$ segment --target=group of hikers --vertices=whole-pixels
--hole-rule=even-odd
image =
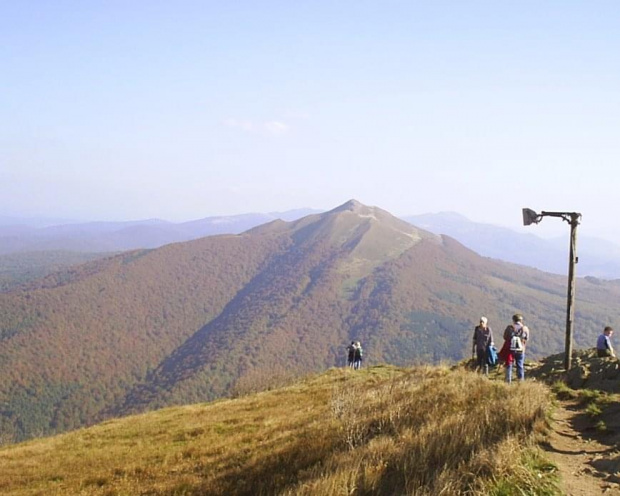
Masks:
[[[488,319],[484,316],[480,317],[479,323],[474,330],[472,348],[472,358],[475,362],[477,370],[488,376],[489,367],[501,363],[505,364],[505,381],[511,384],[513,376],[513,368],[516,368],[517,379],[522,382],[525,378],[525,371],[524,367],[526,347],[530,336],[530,330],[523,322],[523,316],[518,313],[512,316],[512,321],[505,329],[503,333],[503,346],[498,352],[495,346],[492,329],[488,324]],[[611,341],[613,330],[608,325],[597,339],[597,356],[602,357],[616,357]],[[347,348],[347,366],[355,370],[360,369],[362,364],[363,350],[360,341],[352,341]]]
[[[492,331],[488,323],[488,319],[484,316],[480,318],[479,325],[475,327],[472,348],[472,357],[475,361],[477,370],[487,375],[490,366],[502,363],[506,364],[505,379],[507,383],[512,383],[513,366],[516,366],[517,380],[522,381],[525,377],[524,365],[527,343],[530,337],[530,332],[523,322],[523,317],[520,313],[512,316],[512,323],[507,326],[503,333],[504,344],[499,352],[495,348]],[[613,329],[607,326],[597,340],[597,356],[602,357],[616,357],[611,341]]]
[[[363,350],[360,341],[351,341],[351,344],[347,348],[347,361],[348,367],[358,370],[361,368],[363,356]]]
[[[486,317],[482,316],[474,331],[472,349],[472,355],[480,372],[488,375],[489,366],[501,363],[506,364],[505,381],[511,384],[513,375],[513,367],[516,367],[517,378],[521,381],[525,378],[524,366],[526,346],[530,336],[529,328],[523,324],[523,317],[520,313],[512,316],[512,322],[505,329],[503,334],[504,344],[498,353],[494,343],[492,330]]]

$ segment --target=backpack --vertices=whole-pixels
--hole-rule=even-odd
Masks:
[[[524,350],[523,344],[521,336],[522,336],[522,327],[515,331],[513,326],[513,329],[510,341],[510,351],[515,352],[523,352]]]
[[[498,363],[498,355],[497,348],[494,346],[489,344],[487,348],[487,352],[486,354],[487,360],[487,364],[492,367],[496,366]]]

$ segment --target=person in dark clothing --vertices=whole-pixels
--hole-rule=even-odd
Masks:
[[[350,345],[347,348],[347,361],[348,367],[352,368],[354,367],[355,355],[355,350],[356,346],[355,341],[352,341]]]
[[[491,328],[488,325],[488,319],[484,316],[480,318],[479,325],[475,327],[473,338],[472,351],[472,355],[476,360],[476,365],[478,370],[488,376],[488,366],[487,355],[489,346],[493,346],[493,336]]]

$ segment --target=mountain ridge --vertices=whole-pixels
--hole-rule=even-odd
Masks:
[[[113,222],[96,222],[41,228],[0,224],[0,271],[15,273],[14,268],[3,263],[3,254],[13,254],[12,260],[21,253],[25,253],[19,263],[26,268],[15,276],[16,280],[51,271],[52,265],[48,268],[43,267],[33,273],[25,264],[33,258],[32,250],[74,250],[76,254],[66,253],[66,262],[83,260],[83,253],[119,252],[134,249],[157,248],[169,243],[186,241],[210,235],[225,234],[237,234],[277,220],[294,221],[306,216],[326,212],[308,209],[298,209],[292,211],[207,218],[179,223],[151,219],[143,221]],[[451,236],[481,255],[523,265],[558,274],[567,274],[567,239],[563,236],[550,239],[539,238],[534,232],[522,233],[505,227],[475,222],[457,212],[444,212],[401,217],[402,220],[429,232]],[[580,263],[577,268],[577,275],[620,280],[620,246],[607,240],[580,235],[578,245]],[[351,210],[352,206],[346,203],[336,208]],[[5,285],[12,287],[15,283],[9,280]]]
[[[157,391],[172,399],[176,396],[167,385],[172,384],[179,390],[179,381],[184,381],[207,361],[212,368],[217,354],[215,342],[225,333],[248,326],[249,317],[242,314],[248,311],[254,320],[274,322],[266,327],[250,325],[248,330],[254,336],[260,336],[272,363],[279,363],[279,355],[290,356],[289,362],[304,362],[311,369],[328,367],[336,358],[325,344],[321,354],[331,357],[318,362],[311,357],[295,358],[295,348],[290,345],[290,334],[277,328],[287,324],[287,315],[296,309],[302,300],[310,300],[320,307],[332,303],[313,300],[314,294],[326,292],[336,297],[346,276],[357,280],[368,275],[377,264],[385,261],[385,256],[379,261],[369,258],[368,250],[363,250],[365,240],[374,227],[372,219],[357,220],[356,229],[351,229],[351,216],[367,213],[369,208],[349,202],[342,207],[295,221],[284,226],[277,220],[277,231],[288,226],[286,246],[292,249],[276,255],[263,271],[229,302],[230,309],[239,309],[243,300],[248,302],[240,315],[225,311],[197,332],[182,346],[161,363],[151,376],[148,384],[130,396],[121,409],[124,413],[129,405],[149,403],[143,398],[155,396]],[[203,386],[216,380],[213,373],[206,378],[198,371],[198,378],[191,380],[209,397],[217,396],[232,386],[232,381],[220,390]],[[343,324],[332,316],[319,323],[315,323],[314,338],[318,343],[317,334],[321,329],[323,343],[327,340],[326,332]],[[220,363],[218,371],[221,375],[230,376],[229,368],[244,370],[243,352],[234,362]],[[260,236],[273,234],[273,223],[251,230],[251,234]],[[252,346],[247,337],[238,336],[235,346]],[[265,309],[255,308],[254,302],[269,301],[271,305]],[[356,262],[343,264],[342,259],[346,255],[355,257]],[[399,245],[389,256],[399,256],[403,250]],[[189,399],[180,391],[177,395],[179,403]],[[292,333],[293,339],[303,341],[303,333]],[[392,217],[399,224],[407,225],[412,232],[416,229]],[[341,333],[340,341],[345,342],[350,338]],[[345,298],[340,305],[350,306]],[[287,272],[287,277],[282,277],[283,267]],[[311,317],[305,316],[298,325]],[[330,312],[326,310],[321,313],[328,316]],[[274,306],[280,309],[274,312]]]

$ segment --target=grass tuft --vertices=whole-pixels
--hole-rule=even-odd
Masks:
[[[608,428],[606,424],[603,420],[599,420],[595,425],[595,428],[597,432],[602,433],[606,433],[608,430]]]
[[[579,394],[576,390],[572,389],[564,382],[560,381],[557,381],[552,384],[551,388],[554,393],[558,399],[563,400],[572,400],[577,398]]]

